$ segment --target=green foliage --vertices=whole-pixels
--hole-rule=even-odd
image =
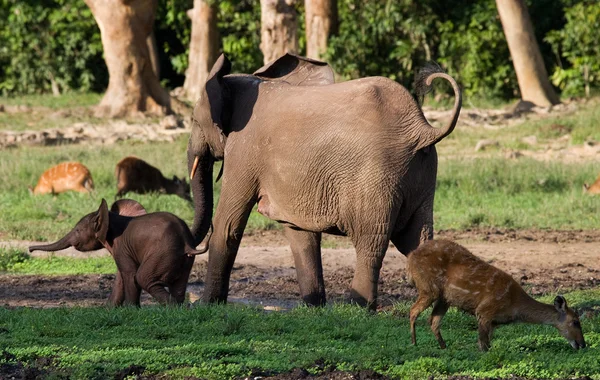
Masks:
[[[382,75],[407,85],[412,81],[414,69],[432,58],[432,47],[436,42],[435,32],[432,27],[436,21],[436,17],[426,3],[409,0],[395,1],[378,1],[340,0],[338,4],[339,14],[339,33],[330,39],[327,55],[327,60],[338,74],[347,80],[367,76]]]
[[[61,91],[77,90],[84,91],[101,89],[107,84],[106,67],[102,59],[102,48],[99,32],[91,12],[83,1],[65,0],[44,1],[40,0],[25,1],[3,0],[0,3],[0,17],[3,21],[0,27],[0,94],[25,94],[50,92],[53,83]]]
[[[0,309],[0,345],[6,351],[0,358],[0,364],[20,361],[53,374],[73,378],[112,378],[120,371],[133,365],[144,366],[144,377],[181,378],[188,376],[211,379],[242,378],[259,371],[277,373],[290,371],[294,368],[305,368],[312,374],[318,374],[330,366],[339,370],[353,371],[367,369],[389,376],[400,378],[448,377],[454,375],[467,375],[477,378],[520,376],[526,378],[561,378],[584,377],[600,378],[600,364],[597,359],[600,347],[600,315],[586,312],[580,319],[588,348],[576,352],[552,327],[523,324],[503,326],[497,329],[489,353],[478,352],[474,317],[451,309],[445,318],[442,330],[449,348],[440,351],[427,323],[428,310],[417,321],[418,346],[411,346],[408,318],[390,313],[371,313],[357,306],[339,305],[322,308],[297,307],[287,312],[268,312],[255,308],[232,305],[205,305],[189,309],[184,307],[100,308],[68,308],[40,309],[30,308]],[[598,305],[599,289],[566,294],[570,304],[576,309]],[[404,302],[397,305],[398,310],[408,310],[411,304]]]
[[[8,247],[9,248],[0,247],[0,272],[13,270],[14,267],[27,261],[30,259],[29,255],[25,252],[16,248]]]
[[[565,58],[569,65],[557,65],[552,76],[552,82],[557,86],[567,95],[581,95],[585,92],[589,97],[589,87],[600,84],[600,39],[599,34],[591,31],[600,31],[600,4],[595,2],[577,4],[565,10],[565,14],[567,21],[563,29],[550,32],[545,39],[550,43],[556,55]]]
[[[486,98],[514,98],[518,92],[516,77],[508,48],[494,1],[482,1],[473,3],[468,7],[459,7],[460,13],[453,11],[454,17],[450,17],[439,24],[440,42],[438,46],[438,60],[461,85],[466,96],[476,95]]]
[[[438,62],[461,83],[467,97],[494,99],[510,99],[518,96],[518,85],[494,0],[467,2],[459,0],[376,0],[372,1],[338,0],[339,26],[337,34],[331,38],[327,56],[339,77],[346,79],[375,75],[386,76],[410,88],[414,73],[425,61],[433,60]],[[103,61],[99,30],[87,6],[80,0],[57,0],[18,2],[14,0],[0,0],[0,19],[7,21],[0,25],[0,94],[49,93],[53,80],[61,91],[78,90],[100,90],[106,86],[108,75]],[[584,0],[528,0],[527,4],[544,60],[556,85],[568,95],[581,93],[587,81],[592,88],[598,84],[598,43],[596,35],[585,31],[598,29],[598,3]],[[249,0],[226,0],[218,2],[218,24],[223,50],[234,63],[234,72],[251,72],[263,65],[260,48],[260,2]],[[191,22],[186,13],[194,5],[192,0],[160,0],[156,14],[155,29],[159,50],[162,83],[175,88],[183,83],[188,63]],[[298,17],[300,55],[304,52],[305,46],[303,2],[296,2]]]

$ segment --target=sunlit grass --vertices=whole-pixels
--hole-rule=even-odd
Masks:
[[[13,309],[0,309],[0,344],[7,352],[0,361],[20,361],[35,364],[37,358],[53,358],[45,366],[45,370],[75,378],[112,377],[119,371],[133,365],[142,366],[145,375],[159,375],[180,378],[187,376],[214,379],[245,377],[253,370],[277,373],[303,367],[316,374],[328,367],[344,371],[368,369],[396,378],[426,378],[430,376],[443,377],[460,374],[481,377],[559,378],[589,376],[595,379],[600,378],[600,315],[584,314],[581,320],[588,348],[575,352],[553,327],[522,324],[503,326],[497,329],[489,353],[477,351],[476,318],[451,309],[442,324],[442,332],[448,344],[448,349],[440,350],[427,324],[428,310],[417,321],[418,346],[411,346],[407,312],[411,303],[399,303],[395,312],[372,314],[358,307],[345,305],[321,308],[300,307],[288,312],[265,312],[257,308],[234,306],[201,306],[190,309],[153,307],[110,309],[103,308]],[[571,292],[566,297],[576,309],[582,305],[599,307],[600,290]]]

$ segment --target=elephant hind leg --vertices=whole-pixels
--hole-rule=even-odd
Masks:
[[[389,238],[387,230],[388,223],[383,223],[379,225],[376,224],[375,227],[381,227],[370,233],[364,233],[360,235],[352,237],[353,242],[356,250],[357,260],[355,272],[351,287],[351,299],[355,302],[362,306],[366,306],[373,310],[376,308],[379,275],[383,260],[389,244]]]
[[[140,273],[139,270],[136,276],[136,281],[140,284],[141,288],[147,292],[158,302],[163,305],[172,304],[176,303],[175,299],[166,289],[167,284],[162,281],[158,278],[154,277],[150,277],[144,272]]]
[[[191,258],[191,263],[184,268],[181,273],[181,276],[171,283],[168,286],[171,296],[177,304],[182,304],[185,300],[185,296],[190,273],[193,263],[193,258]]]
[[[407,225],[402,230],[394,231],[391,239],[393,243],[400,252],[406,256],[412,251],[425,241],[433,239],[433,196],[431,199],[424,202],[415,212],[410,219]]]
[[[305,303],[315,306],[322,306],[326,304],[326,299],[322,265],[320,244],[321,240],[321,233],[311,232],[293,229],[289,227],[284,227],[284,233],[290,244],[293,255],[297,273],[297,277],[300,288],[300,292]]]

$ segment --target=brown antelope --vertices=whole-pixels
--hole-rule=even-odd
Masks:
[[[600,174],[596,179],[594,183],[593,182],[591,186],[586,183],[584,183],[583,188],[584,193],[593,194],[600,194]]]
[[[441,320],[451,305],[477,316],[479,335],[479,348],[486,352],[489,348],[493,330],[496,325],[517,322],[548,324],[557,328],[561,335],[576,349],[586,347],[577,313],[567,306],[566,300],[561,296],[556,297],[553,305],[541,303],[531,298],[510,275],[488,264],[471,253],[465,248],[453,242],[445,240],[429,240],[408,255],[407,270],[410,280],[418,289],[418,298],[410,310],[410,322],[412,343],[416,345],[415,322],[419,314],[435,302],[429,323],[434,334],[441,348],[445,348],[446,344],[441,335],[440,328]]]
[[[91,174],[87,167],[78,162],[63,162],[46,170],[40,177],[36,186],[32,191],[34,195],[51,193],[55,194],[67,191],[90,192],[94,189],[94,186]]]
[[[159,170],[143,160],[133,156],[127,156],[117,163],[115,170],[115,174],[117,181],[117,187],[118,191],[115,197],[121,197],[130,191],[142,194],[152,192],[156,192],[177,195],[187,200],[191,201],[190,192],[190,187],[185,179],[174,176],[172,180],[165,178]]]

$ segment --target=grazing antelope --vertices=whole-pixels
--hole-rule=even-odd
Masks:
[[[588,183],[584,183],[583,188],[584,193],[593,194],[600,194],[600,176],[598,176],[593,184],[591,185],[586,184]]]
[[[55,194],[69,191],[90,192],[94,189],[94,185],[90,171],[82,164],[78,162],[63,162],[46,170],[40,177],[36,186],[32,191],[34,195],[51,193]]]
[[[407,270],[410,280],[418,290],[418,298],[410,310],[410,322],[412,343],[416,345],[415,322],[419,314],[435,302],[429,323],[434,334],[441,348],[446,348],[446,344],[441,335],[440,328],[441,320],[451,305],[476,316],[478,321],[479,339],[479,348],[486,352],[489,348],[493,330],[496,325],[517,322],[548,324],[557,328],[562,336],[576,349],[586,347],[577,313],[567,306],[566,300],[561,296],[556,297],[553,305],[541,303],[531,298],[510,275],[488,264],[471,253],[465,248],[453,242],[445,240],[429,240],[408,255]]]
[[[159,170],[143,160],[133,156],[127,156],[117,163],[115,170],[115,174],[117,181],[117,187],[118,191],[115,197],[121,197],[130,191],[142,194],[152,192],[156,192],[177,195],[191,202],[189,183],[185,179],[174,176],[172,180],[165,178]]]

